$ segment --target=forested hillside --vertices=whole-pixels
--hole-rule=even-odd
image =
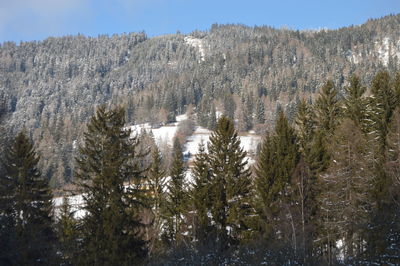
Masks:
[[[347,83],[346,78],[352,74],[358,74],[364,83],[368,84],[380,69],[387,68],[391,74],[397,70],[400,53],[400,15],[394,15],[368,21],[363,25],[343,28],[336,30],[298,31],[266,27],[249,27],[241,25],[214,25],[206,32],[195,31],[188,35],[180,33],[149,38],[143,32],[109,36],[87,37],[81,35],[47,39],[39,42],[3,43],[0,48],[0,98],[4,104],[6,132],[12,134],[24,128],[29,132],[42,158],[40,166],[54,188],[71,180],[76,145],[81,139],[86,122],[99,104],[125,105],[129,124],[145,122],[159,124],[173,120],[177,114],[184,113],[189,105],[194,106],[199,124],[207,126],[212,110],[218,109],[231,118],[235,118],[238,130],[245,131],[263,124],[272,129],[278,111],[283,110],[292,122],[301,98],[315,98],[315,94],[328,79],[332,79],[341,96]]]

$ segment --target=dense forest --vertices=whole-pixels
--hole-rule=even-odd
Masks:
[[[317,92],[329,78],[339,90],[338,94],[344,96],[344,87],[348,85],[346,78],[357,73],[365,84],[370,83],[378,71],[386,68],[392,76],[397,70],[400,56],[399,29],[400,15],[391,15],[380,19],[369,20],[365,24],[333,30],[301,31],[286,29],[277,29],[265,26],[249,27],[242,25],[214,25],[207,31],[195,31],[188,35],[179,33],[149,38],[145,33],[133,33],[109,36],[88,37],[81,35],[56,38],[52,37],[41,41],[15,43],[6,41],[0,45],[0,102],[7,134],[11,137],[23,129],[34,142],[36,150],[43,157],[38,164],[54,189],[74,181],[74,157],[78,155],[77,146],[82,139],[86,124],[98,106],[105,104],[109,106],[124,105],[128,124],[148,122],[156,126],[174,120],[176,115],[186,112],[189,107],[193,108],[201,125],[212,128],[215,123],[209,123],[215,108],[233,120],[238,131],[265,129],[272,130],[277,113],[283,111],[291,123],[302,98],[315,100]]]
[[[66,191],[62,206],[54,213],[49,180],[39,169],[39,158],[25,128],[8,142],[1,170],[0,197],[0,263],[6,265],[283,265],[396,265],[400,263],[400,180],[399,176],[400,134],[400,73],[391,76],[388,71],[379,71],[367,85],[356,75],[346,77],[347,85],[340,89],[330,80],[326,81],[312,102],[307,98],[300,99],[293,121],[289,121],[283,110],[278,113],[273,129],[266,132],[259,148],[255,165],[249,165],[232,119],[225,115],[219,117],[208,142],[200,144],[192,166],[190,183],[185,177],[189,167],[183,157],[180,141],[176,137],[172,150],[172,160],[167,169],[162,162],[164,159],[153,139],[144,133],[132,136],[126,125],[127,111],[122,107],[99,107],[86,125],[75,159],[74,180],[75,190]],[[69,200],[77,194],[82,198],[79,215],[71,207]]]
[[[149,38],[144,32],[108,36],[88,37],[81,35],[46,39],[40,42],[0,43],[0,265],[371,265],[400,265],[400,15],[391,15],[359,25],[332,30],[315,30],[301,31],[239,25],[214,25],[207,31],[195,31],[187,35],[179,33]],[[144,131],[133,134],[130,126],[145,123],[155,128],[173,122],[179,114],[187,114],[188,118],[179,128],[172,144],[160,147],[151,133]],[[183,152],[186,138],[193,132],[194,124],[212,130],[209,140],[200,144],[197,153],[189,160]],[[240,136],[251,131],[263,138],[252,157],[242,148]],[[55,205],[56,199],[61,199],[63,204]]]

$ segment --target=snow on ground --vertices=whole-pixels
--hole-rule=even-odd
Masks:
[[[82,195],[76,195],[68,197],[68,202],[71,207],[71,212],[75,213],[74,214],[74,218],[78,219],[84,217],[86,213],[86,211],[82,209],[83,203],[83,199]],[[53,204],[55,207],[55,217],[59,217],[60,211],[60,209],[63,203],[63,198],[65,197],[56,197],[54,198],[53,199]]]
[[[172,146],[173,144],[173,139],[180,123],[188,119],[188,115],[181,115],[176,117],[177,122],[165,125],[158,128],[152,128],[150,124],[148,123],[131,126],[132,134],[139,134],[142,130],[146,130],[148,132],[152,132],[157,145],[165,143]],[[187,157],[190,163],[195,157],[198,151],[199,144],[203,141],[205,146],[205,150],[207,151],[207,143],[212,132],[212,131],[200,126],[196,126],[192,135],[188,137],[183,148],[183,152],[186,159]],[[257,147],[261,140],[261,137],[255,134],[254,131],[250,131],[247,135],[239,136],[241,141],[241,146],[248,154],[247,158],[250,165],[254,163],[254,157]],[[85,215],[85,211],[81,209],[83,204],[83,200],[82,195],[77,195],[69,197],[69,203],[74,214],[75,218],[81,218]],[[57,197],[53,199],[56,212],[56,218],[59,213],[59,209],[62,205],[63,201],[63,197]],[[190,169],[186,174],[186,180],[189,185],[193,182]],[[220,112],[217,114],[218,118],[221,114]]]
[[[188,119],[188,116],[185,114],[176,117],[177,122],[168,124],[167,125],[156,128],[152,128],[152,126],[148,123],[136,125],[131,126],[132,134],[139,134],[142,130],[146,130],[149,134],[151,131],[153,135],[157,145],[159,145],[159,146],[163,143],[167,143],[167,144],[172,146],[173,144],[173,139],[175,135],[178,128],[179,123],[183,121]]]
[[[211,131],[205,128],[199,126],[197,127],[196,127],[194,132],[193,135],[188,138],[184,148],[184,153],[190,152],[191,156],[197,154],[199,144],[203,141],[206,147],[206,152],[207,150],[207,143],[211,134]],[[257,135],[253,134],[249,134],[244,136],[239,136],[241,143],[241,147],[250,154],[254,154],[256,152],[257,146],[260,142],[261,141],[261,137]]]
[[[185,42],[190,45],[198,49],[198,51],[200,55],[200,59],[201,61],[205,61],[205,55],[204,42],[202,39],[196,38],[192,36],[186,36],[184,39]]]
[[[377,52],[379,60],[381,61],[383,65],[387,66],[389,62],[390,58],[396,58],[394,57],[400,58],[400,40],[395,41],[388,37],[386,37],[381,40],[383,41],[376,41],[375,44],[375,51]]]
[[[389,45],[390,39],[391,38],[385,37],[382,42],[382,44],[376,42],[377,47],[378,57],[383,64],[383,65],[387,66],[389,61],[390,53],[390,49]]]

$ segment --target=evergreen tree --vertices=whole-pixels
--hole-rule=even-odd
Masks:
[[[79,260],[79,264],[108,265],[113,264],[124,265],[137,263],[146,256],[147,250],[143,235],[145,225],[141,221],[141,214],[146,206],[144,197],[145,193],[143,186],[143,174],[144,170],[141,166],[144,155],[137,152],[138,141],[136,137],[130,138],[131,131],[124,128],[125,120],[125,113],[123,108],[117,108],[107,111],[103,106],[98,108],[96,115],[91,118],[84,140],[84,144],[79,147],[79,154],[75,173],[84,203],[84,209],[86,213],[82,221],[82,250]],[[130,185],[125,188],[125,182]]]
[[[357,76],[352,76],[349,80],[349,86],[345,87],[344,111],[344,116],[349,118],[359,127],[364,130],[364,125],[366,117],[365,109],[367,103],[363,96],[366,90],[365,86],[362,86],[360,78]]]
[[[149,248],[150,253],[155,249],[157,249],[159,244],[159,236],[161,235],[163,222],[164,221],[162,211],[163,206],[166,198],[165,197],[166,174],[162,167],[162,159],[161,154],[157,146],[154,144],[151,155],[152,161],[148,173],[148,186],[149,192],[151,196],[151,207],[154,218],[153,219],[152,229],[153,231]]]
[[[323,135],[327,136],[331,136],[338,123],[339,111],[340,113],[339,103],[338,99],[337,92],[332,81],[328,80],[321,90],[316,102],[316,115],[317,129],[321,131]]]
[[[214,130],[216,126],[217,121],[216,112],[216,108],[214,103],[211,104],[211,109],[207,125],[207,128],[211,130]]]
[[[258,198],[258,209],[261,216],[261,219],[265,221],[261,229],[269,236],[273,238],[279,238],[284,237],[289,239],[294,236],[295,232],[286,232],[282,227],[285,222],[293,223],[293,214],[288,207],[290,204],[292,189],[290,186],[292,177],[299,159],[299,155],[296,137],[294,129],[290,127],[286,118],[282,111],[277,121],[275,129],[275,135],[266,137],[261,148],[255,169],[257,194]],[[292,217],[289,222],[286,217]]]
[[[224,115],[231,119],[234,119],[234,116],[236,108],[236,104],[233,98],[232,94],[228,93],[226,93],[223,97]]]
[[[310,148],[311,150],[313,140],[315,136],[315,121],[313,113],[312,106],[308,104],[305,100],[301,100],[298,106],[297,114],[295,120],[296,131],[297,135],[297,139],[299,147],[299,151],[305,156],[307,162],[309,162],[310,158],[308,158],[310,153]]]
[[[178,103],[176,95],[174,91],[172,90],[168,91],[167,91],[164,102],[164,109],[167,110],[168,114],[167,115],[167,122],[173,122],[177,119],[176,118],[178,107]]]
[[[74,216],[74,212],[72,212],[68,197],[64,197],[63,202],[61,206],[59,215],[57,223],[58,236],[60,244],[63,262],[63,263],[68,265],[73,263],[75,257],[77,256],[78,248],[77,249],[78,244],[77,240],[78,236],[78,222]]]
[[[10,252],[18,255],[18,257],[10,256],[13,259],[17,260],[11,263],[22,265],[27,265],[48,264],[55,263],[55,246],[56,239],[52,227],[52,195],[48,185],[48,180],[43,177],[37,167],[39,159],[31,142],[24,132],[20,132],[15,138],[6,152],[4,165],[5,173],[1,178],[1,201],[5,209],[2,209],[6,219],[6,226],[8,226],[13,237],[15,237],[16,250]],[[14,240],[11,238],[11,245]],[[8,244],[3,247],[7,248]]]
[[[210,233],[211,221],[209,214],[211,208],[212,202],[211,196],[209,192],[211,188],[211,174],[209,165],[208,160],[208,155],[205,151],[205,147],[203,141],[199,145],[198,152],[195,157],[193,164],[192,173],[193,183],[193,187],[191,191],[191,201],[194,209],[196,213],[196,218],[194,231],[194,235],[197,240],[200,244],[204,243],[209,233]]]
[[[395,93],[396,97],[396,102],[398,107],[400,104],[400,72],[397,72],[394,78],[393,83],[393,89]]]
[[[380,157],[382,161],[385,159],[386,139],[387,133],[388,135],[389,126],[393,112],[396,106],[396,100],[395,93],[392,88],[389,73],[385,71],[380,71],[374,78],[372,82],[371,91],[373,95],[371,99],[372,108],[372,112],[370,115],[370,120],[372,121],[371,128],[372,132],[376,136],[377,140],[378,157]]]
[[[186,169],[185,164],[183,160],[183,155],[181,145],[178,138],[175,138],[173,148],[173,157],[172,164],[170,170],[170,181],[168,182],[167,189],[168,190],[166,204],[165,213],[167,222],[164,234],[165,239],[169,244],[173,244],[178,245],[183,241],[183,236],[182,232],[183,228],[186,198],[185,197],[185,190],[184,185],[185,173]]]
[[[261,98],[257,99],[255,110],[255,119],[256,123],[263,124],[265,123],[265,109],[264,104]]]
[[[234,128],[234,124],[229,118],[222,116],[218,121],[216,129],[211,135],[208,145],[209,157],[209,162],[211,173],[211,180],[210,191],[212,198],[212,203],[211,210],[212,220],[215,225],[219,250],[222,251],[231,244],[243,239],[249,231],[249,221],[252,210],[250,195],[251,189],[250,171],[247,165],[246,153],[240,146],[240,140]]]

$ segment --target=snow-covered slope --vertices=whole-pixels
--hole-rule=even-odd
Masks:
[[[389,37],[385,37],[380,40],[376,40],[374,43],[374,46],[372,50],[368,51],[368,53],[361,53],[364,49],[361,47],[355,46],[350,50],[346,51],[346,56],[347,60],[355,64],[359,64],[364,60],[371,56],[378,59],[384,66],[388,66],[390,58],[397,59],[397,63],[399,64],[400,56],[400,39],[397,40]]]
[[[200,55],[200,61],[205,61],[205,44],[203,39],[196,38],[192,36],[186,36],[184,39],[185,43],[186,43],[191,46],[195,47],[198,51]]]

